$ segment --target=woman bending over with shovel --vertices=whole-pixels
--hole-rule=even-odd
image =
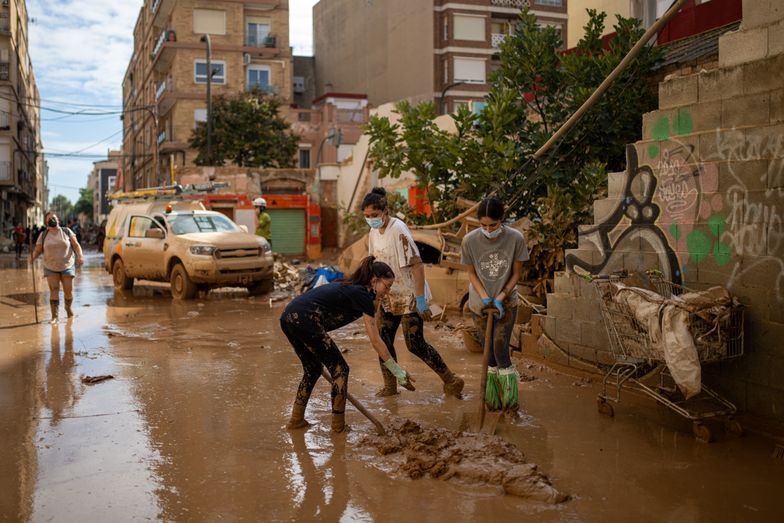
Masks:
[[[303,366],[304,374],[299,386],[287,427],[291,429],[309,426],[303,416],[312,391],[325,366],[332,379],[332,431],[338,433],[345,431],[345,408],[349,367],[328,332],[346,325],[362,316],[370,342],[385,366],[402,386],[414,391],[413,379],[390,355],[379,335],[375,320],[375,299],[385,296],[396,278],[388,265],[370,256],[364,259],[355,273],[346,280],[317,287],[297,297],[286,307],[280,320],[282,330],[292,345]]]
[[[481,227],[468,233],[462,240],[461,262],[469,266],[469,306],[476,326],[480,332],[485,332],[489,314],[484,315],[483,310],[494,308],[497,310],[493,327],[492,348],[490,352],[485,399],[489,410],[502,410],[516,411],[518,407],[518,374],[511,361],[509,344],[517,313],[518,299],[516,284],[522,272],[522,263],[530,258],[524,237],[520,232],[503,224],[505,209],[499,198],[490,197],[481,201],[478,210],[478,217]]]

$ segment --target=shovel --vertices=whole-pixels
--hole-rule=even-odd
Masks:
[[[382,436],[386,434],[385,428],[366,408],[347,391],[347,400],[376,427],[378,434]],[[322,376],[331,384],[333,383],[331,376],[322,365],[321,372]]]
[[[482,370],[478,398],[478,412],[475,418],[468,414],[464,414],[461,424],[461,429],[476,432],[487,434],[494,434],[499,420],[503,411],[493,411],[487,412],[484,398],[487,381],[487,371],[489,362],[489,358],[493,343],[493,327],[495,318],[498,314],[497,309],[488,307],[482,311],[487,317],[487,321],[483,354]]]

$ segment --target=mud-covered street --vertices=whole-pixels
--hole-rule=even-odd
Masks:
[[[730,436],[717,426],[715,443],[696,443],[689,423],[645,399],[626,395],[612,420],[597,414],[596,396],[601,380],[562,374],[533,361],[516,359],[521,375],[521,419],[500,424],[497,434],[515,446],[571,500],[553,505],[504,494],[500,486],[472,485],[423,477],[415,480],[398,471],[400,455],[380,455],[374,447],[360,444],[374,429],[352,406],[347,409],[348,434],[331,435],[329,389],[322,379],[316,387],[305,417],[314,424],[305,431],[284,429],[301,372],[301,366],[279,329],[278,318],[286,302],[222,291],[193,301],[173,301],[164,286],[140,284],[129,294],[116,294],[98,256],[92,253],[76,278],[74,310],[77,318],[50,325],[48,307],[39,306],[39,324],[34,323],[32,279],[27,260],[0,257],[0,512],[4,521],[117,521],[140,520],[191,521],[595,521],[774,521],[781,517],[780,497],[784,483],[784,462],[773,457],[773,442],[758,435]],[[398,335],[400,363],[416,377],[417,390],[389,398],[375,398],[381,379],[377,360],[359,323],[333,333],[351,368],[349,391],[385,423],[395,417],[411,419],[426,426],[457,429],[463,413],[475,410],[481,355],[466,352],[459,332],[428,325],[428,337],[451,367],[467,380],[463,401],[444,397],[438,377],[408,353]],[[38,279],[39,304],[47,305],[45,281]],[[82,383],[82,377],[113,375],[97,384]]]

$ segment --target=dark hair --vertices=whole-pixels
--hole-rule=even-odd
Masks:
[[[489,197],[482,200],[479,205],[477,212],[477,217],[480,219],[484,217],[488,217],[494,220],[503,220],[505,213],[504,205],[501,200],[495,197]]]
[[[381,187],[374,187],[364,198],[361,205],[361,211],[368,207],[372,207],[383,212],[387,207],[387,193],[385,189]]]
[[[394,273],[390,266],[383,262],[377,261],[374,256],[368,256],[361,261],[360,265],[355,272],[348,277],[343,283],[357,285],[369,285],[373,277],[380,278],[395,279]]]

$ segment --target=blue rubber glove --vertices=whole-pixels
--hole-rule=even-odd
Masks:
[[[499,320],[503,319],[504,315],[504,309],[502,301],[497,299],[493,299],[492,301],[494,306],[498,309],[499,312],[498,319]]]
[[[486,298],[481,300],[481,301],[484,307],[492,303],[494,299],[490,298]]]
[[[429,309],[426,299],[424,295],[417,295],[416,298],[416,307],[418,314],[422,314],[426,313]]]

